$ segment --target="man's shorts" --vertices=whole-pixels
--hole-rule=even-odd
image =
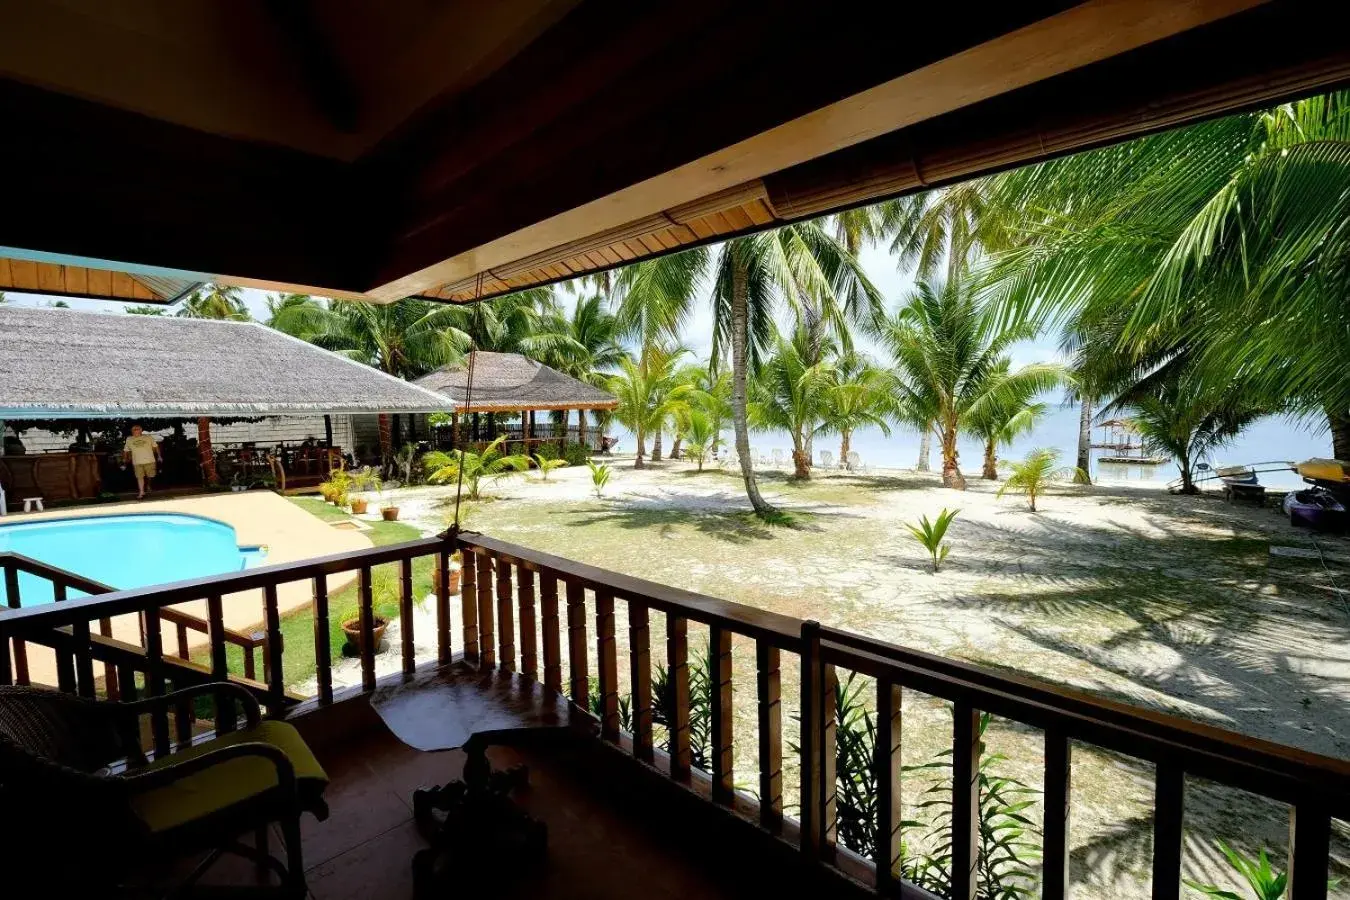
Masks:
[[[156,463],[150,462],[151,463],[134,464],[134,470],[137,477],[148,478],[154,478],[156,475]]]

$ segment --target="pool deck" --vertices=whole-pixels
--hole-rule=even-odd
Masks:
[[[332,527],[283,497],[267,490],[236,493],[231,492],[47,510],[41,513],[15,514],[0,518],[0,525],[54,519],[145,513],[171,513],[200,516],[233,526],[240,546],[266,546],[267,555],[262,565],[290,562],[312,557],[368,548],[372,542],[360,532]],[[258,630],[263,618],[261,591],[226,595],[223,606],[226,627],[247,633]],[[29,645],[30,678],[35,682],[55,684],[55,660],[49,652]],[[281,585],[278,591],[278,603],[283,614],[312,602],[309,582]],[[135,616],[124,616],[113,620],[113,637],[139,644],[139,629]],[[179,610],[201,617],[207,616],[205,600],[178,605]],[[174,652],[177,639],[172,627],[164,628],[165,652]],[[333,576],[328,580],[332,591],[350,582],[355,574]],[[205,635],[188,632],[190,649],[206,645]]]

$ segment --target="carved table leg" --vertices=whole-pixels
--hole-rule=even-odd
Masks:
[[[486,756],[486,743],[475,738],[463,747],[467,755],[463,780],[413,792],[414,815],[419,824],[432,830],[431,847],[416,854],[413,861],[416,897],[436,896],[452,884],[461,886],[473,871],[499,871],[541,862],[547,846],[547,826],[525,814],[510,798],[511,791],[528,786],[528,770],[524,766],[493,772]],[[503,863],[506,869],[493,868],[490,863]]]

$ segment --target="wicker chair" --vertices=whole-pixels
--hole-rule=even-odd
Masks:
[[[94,891],[87,896],[104,896],[171,861],[201,852],[206,856],[169,894],[175,896],[188,889],[227,851],[246,856],[280,876],[284,896],[303,897],[306,893],[299,826],[302,811],[327,818],[323,792],[329,779],[294,727],[279,721],[261,721],[257,699],[239,685],[221,683],[201,685],[136,702],[102,702],[46,689],[0,686],[0,805],[10,823],[4,848],[48,885]],[[169,709],[199,696],[212,694],[244,705],[246,726],[148,763],[140,745],[139,716]],[[269,855],[262,838],[254,848],[239,843],[237,837],[252,832],[263,836],[271,822],[279,824],[285,845],[286,863]]]

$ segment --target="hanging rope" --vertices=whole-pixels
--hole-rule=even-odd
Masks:
[[[460,455],[457,473],[457,482],[454,509],[454,515],[451,532],[457,536],[460,529],[460,515],[464,469],[464,449],[459,448]],[[472,409],[472,399],[476,353],[472,346],[469,355],[466,375],[465,410]],[[479,302],[483,284],[483,273],[480,272],[476,278],[474,297],[474,302]]]

